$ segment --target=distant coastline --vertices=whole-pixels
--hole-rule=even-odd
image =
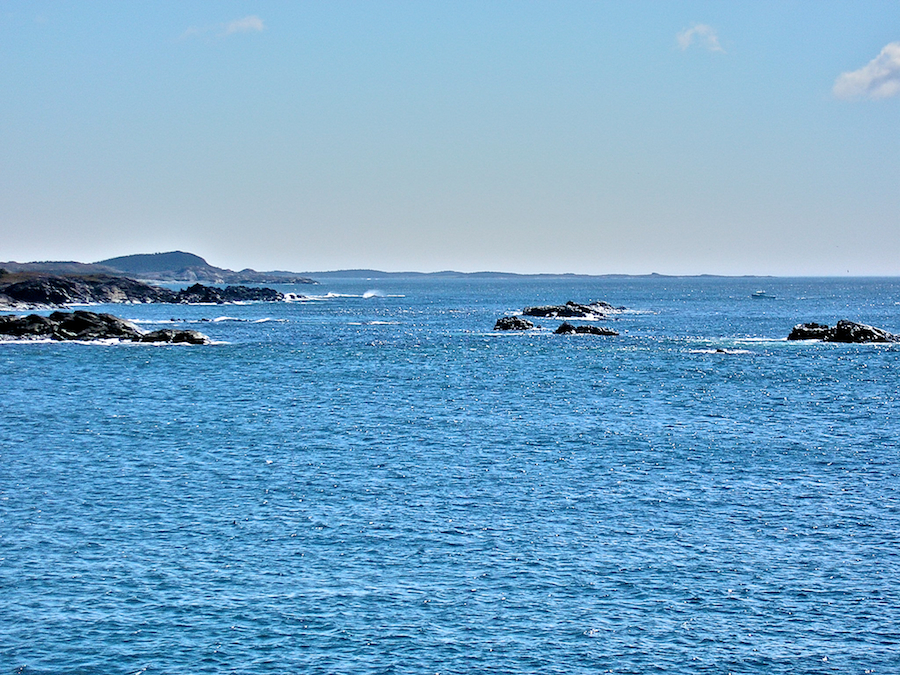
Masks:
[[[169,283],[246,284],[296,283],[303,284],[316,284],[314,280],[302,274],[284,271],[268,271],[260,272],[249,268],[238,271],[212,266],[199,256],[181,251],[167,253],[139,254],[108,259],[93,263],[84,263],[73,261],[46,261],[23,263],[13,262],[0,262],[0,269],[13,274],[34,274],[68,276],[109,276],[124,277],[140,281]]]
[[[655,272],[636,274],[617,273],[597,274],[571,273],[526,273],[495,271],[464,272],[448,270],[430,272],[412,271],[390,271],[362,268],[301,272],[279,270],[259,271],[248,268],[237,271],[213,266],[196,254],[178,251],[164,253],[138,254],[118,257],[91,263],[71,261],[0,262],[0,269],[10,273],[31,273],[55,275],[99,275],[122,276],[146,282],[173,283],[242,284],[288,284],[292,283],[315,284],[320,280],[337,279],[439,278],[480,279],[748,279],[801,278],[839,278],[826,275],[791,275],[663,274]],[[882,278],[882,274],[872,278]]]
[[[389,272],[371,269],[351,269],[330,271],[306,272],[302,273],[316,279],[331,278],[373,278],[415,278],[419,277],[438,278],[464,278],[487,279],[493,278],[538,279],[635,279],[720,278],[735,278],[758,279],[777,278],[772,275],[718,275],[710,274],[688,275],[668,275],[656,273],[638,274],[624,274],[620,273],[604,274],[556,273],[522,273],[491,271],[467,272],[450,271],[426,272],[407,271],[397,272]]]

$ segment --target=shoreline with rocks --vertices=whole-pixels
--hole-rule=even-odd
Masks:
[[[266,287],[253,287],[241,285],[227,286],[223,288],[196,283],[182,290],[177,291],[128,278],[104,275],[81,276],[77,275],[4,275],[0,280],[0,311],[29,311],[59,308],[75,305],[104,304],[225,304],[243,302],[282,302],[287,298],[282,292]]]
[[[33,314],[25,315],[0,315],[0,336],[23,341],[49,339],[55,341],[88,341],[116,340],[126,342],[204,345],[212,343],[210,338],[204,334],[194,330],[162,329],[145,333],[131,322],[106,313],[96,313],[83,310],[71,312],[56,311],[47,316]]]

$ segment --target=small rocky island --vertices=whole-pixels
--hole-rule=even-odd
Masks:
[[[523,310],[523,315],[527,316],[553,318],[569,318],[600,319],[605,318],[606,314],[624,309],[623,307],[615,307],[609,303],[601,301],[593,302],[586,305],[568,301],[563,305],[558,305],[527,307]]]
[[[499,319],[495,322],[494,330],[527,330],[535,328],[534,324],[530,321],[517,316],[506,316]]]
[[[604,336],[618,336],[619,333],[611,329],[603,327],[591,325],[574,325],[564,321],[553,333],[562,335],[575,334],[586,334]]]
[[[606,319],[609,313],[620,311],[625,307],[616,307],[606,302],[600,301],[582,304],[569,301],[562,305],[554,305],[527,307],[522,311],[523,316],[553,318],[579,318],[587,320],[599,320]],[[574,325],[565,321],[553,333],[558,334],[587,334],[609,336],[618,336],[618,332],[611,329],[590,325]],[[494,330],[502,330],[521,331],[533,329],[535,325],[527,319],[517,316],[505,316],[496,321]]]
[[[50,339],[60,341],[87,341],[110,340],[150,343],[168,343],[209,344],[210,340],[207,336],[197,331],[164,329],[151,332],[142,332],[134,324],[109,314],[101,314],[80,310],[72,312],[54,312],[47,317],[34,314],[24,316],[10,315],[0,316],[0,335],[20,339]]]
[[[797,324],[792,330],[787,339],[792,340],[816,340],[827,342],[864,344],[865,343],[881,343],[900,342],[900,335],[893,334],[879,328],[846,320],[841,320],[833,327],[824,324],[814,323]]]

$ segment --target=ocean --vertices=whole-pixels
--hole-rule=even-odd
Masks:
[[[2,342],[3,413],[0,417],[0,673],[44,674],[327,673],[892,673],[900,669],[900,345],[851,345],[785,341],[793,324],[847,318],[900,333],[900,279],[347,277],[279,289],[313,296],[296,302],[234,305],[106,305],[91,308],[132,320],[145,328],[196,328],[216,340],[211,346]],[[558,319],[534,319],[540,330],[494,332],[494,321],[531,305],[603,300],[626,308],[602,322],[620,336],[553,335]]]

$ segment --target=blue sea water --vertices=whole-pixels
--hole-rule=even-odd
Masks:
[[[784,340],[794,323],[850,318],[900,333],[900,279],[425,278],[331,279],[317,287],[283,287],[318,297],[303,302],[220,306],[101,306],[148,329],[170,326],[200,329],[218,342],[210,346],[0,343],[3,413],[0,419],[0,674],[303,673],[891,673],[900,670],[900,345],[838,345]],[[538,319],[541,331],[494,333],[495,320],[529,305],[603,300],[629,308],[606,322],[620,337],[553,336],[558,320]]]

